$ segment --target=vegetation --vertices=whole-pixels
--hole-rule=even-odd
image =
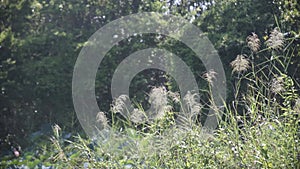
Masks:
[[[1,0],[0,5],[0,58],[1,62],[0,77],[1,86],[0,105],[1,114],[0,119],[0,168],[300,168],[299,124],[300,120],[299,73],[299,28],[300,6],[297,1],[277,0],[271,1],[267,0],[241,1],[236,0],[162,1],[139,0],[127,1],[96,1],[92,0],[67,2],[63,0],[35,1],[9,1]],[[90,138],[84,134],[74,112],[71,98],[71,80],[74,63],[85,41],[100,27],[122,16],[143,11],[153,11],[183,16],[203,30],[217,49],[224,65],[228,82],[228,97],[222,108],[214,106],[211,90],[215,77],[213,70],[205,72],[202,63],[193,61],[193,53],[186,49],[185,45],[169,37],[163,37],[157,41],[159,35],[140,35],[124,40],[110,50],[101,64],[97,76],[96,88],[100,109],[108,111],[95,115],[101,126],[98,137]],[[130,89],[134,95],[111,98],[109,86],[115,67],[130,53],[153,46],[167,49],[179,56],[188,64],[197,76],[198,86],[206,86],[201,89],[202,94],[190,93],[181,99],[172,78],[160,71],[147,70],[140,73],[132,82]],[[220,113],[218,129],[209,132],[203,128],[206,110],[210,108]],[[123,103],[128,99],[134,100],[136,104],[133,112],[128,112]],[[153,102],[159,107],[156,112],[143,111]],[[184,110],[186,114],[179,114],[180,110]],[[197,102],[197,98],[201,98],[201,102]]]

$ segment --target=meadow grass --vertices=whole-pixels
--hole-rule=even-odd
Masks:
[[[192,93],[181,99],[178,93],[169,92],[163,87],[154,88],[149,94],[149,102],[155,107],[150,111],[144,111],[140,104],[133,108],[128,108],[125,103],[128,96],[121,96],[115,99],[111,109],[112,121],[107,121],[103,112],[98,113],[97,120],[103,124],[96,138],[83,138],[79,135],[67,140],[62,137],[62,130],[58,125],[53,126],[53,134],[47,144],[43,144],[36,148],[38,152],[25,152],[21,158],[15,159],[3,159],[0,165],[6,168],[17,166],[27,166],[31,168],[51,167],[56,168],[247,168],[251,169],[260,168],[300,168],[299,145],[300,98],[296,89],[298,84],[287,72],[291,57],[290,52],[289,40],[284,39],[283,35],[277,27],[271,34],[265,45],[261,43],[257,35],[253,33],[246,39],[248,51],[238,55],[236,59],[231,62],[234,94],[233,99],[224,103],[223,109],[216,109],[222,116],[218,117],[219,125],[215,131],[206,131],[202,126],[197,117],[201,116],[201,112],[204,106],[196,101],[199,96]],[[204,77],[208,82],[212,86],[216,73],[208,73]],[[261,63],[253,64],[256,58],[263,58]],[[175,107],[181,107],[184,113],[177,113]],[[210,101],[209,105],[213,107],[214,103]],[[261,45],[266,48],[260,49]]]

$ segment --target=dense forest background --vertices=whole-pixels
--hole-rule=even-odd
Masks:
[[[104,25],[123,16],[140,12],[158,12],[182,16],[196,25],[205,33],[218,51],[227,75],[228,91],[228,101],[234,97],[230,88],[232,82],[230,62],[245,49],[245,39],[254,32],[263,40],[268,38],[269,33],[276,27],[280,28],[286,38],[300,37],[300,3],[296,0],[213,0],[172,0],[164,1],[142,0],[75,0],[71,1],[59,0],[0,0],[0,81],[1,85],[0,102],[0,144],[4,143],[8,139],[21,145],[29,144],[31,138],[36,134],[50,130],[52,125],[58,124],[67,131],[83,132],[74,112],[72,100],[72,75],[75,62],[81,49],[90,36]],[[96,91],[99,101],[98,103],[102,110],[108,111],[112,100],[109,86],[113,72],[119,62],[131,53],[138,50],[153,47],[166,48],[182,57],[189,66],[196,69],[200,64],[193,61],[193,54],[182,44],[171,39],[166,39],[158,42],[155,35],[136,36],[129,40],[125,40],[111,50],[105,58],[97,75],[96,86]],[[168,80],[162,72],[149,70],[140,73],[138,77],[131,84],[132,98],[141,99],[144,93],[149,91],[151,86],[159,85],[158,83],[167,84]],[[292,46],[290,53],[292,57],[291,64],[286,72],[298,82],[300,81],[300,61],[299,54],[300,42],[297,38],[288,45]],[[262,62],[265,58],[256,58],[256,62]]]

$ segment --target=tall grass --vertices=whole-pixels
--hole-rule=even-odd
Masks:
[[[88,139],[84,139],[78,135],[72,141],[61,138],[59,126],[54,126],[54,137],[50,137],[52,143],[45,148],[36,156],[31,158],[39,159],[44,163],[59,168],[252,168],[300,168],[299,149],[299,142],[300,100],[293,78],[288,75],[287,70],[291,60],[289,40],[285,39],[279,29],[275,28],[271,33],[269,38],[265,43],[261,43],[259,37],[254,33],[246,38],[248,50],[238,55],[236,59],[231,62],[234,87],[234,100],[224,104],[225,110],[221,112],[223,116],[219,118],[219,127],[212,133],[204,131],[198,119],[204,106],[198,102],[198,95],[191,92],[181,99],[178,93],[171,92],[162,87],[154,88],[149,94],[149,101],[153,107],[148,111],[144,111],[141,106],[127,107],[128,96],[121,96],[114,101],[110,112],[113,120],[108,122],[103,112],[98,112],[97,121],[102,124],[97,137]],[[20,160],[9,160],[0,162],[2,166],[28,164]],[[212,86],[215,74],[212,69],[203,76]],[[175,112],[177,106],[185,113]],[[255,65],[257,58],[264,61]]]

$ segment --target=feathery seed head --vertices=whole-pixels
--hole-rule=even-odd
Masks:
[[[204,78],[209,84],[213,86],[213,80],[217,79],[216,78],[217,73],[212,69],[210,70],[203,75]]]
[[[153,116],[150,118],[159,118],[163,116],[166,111],[171,111],[169,110],[173,107],[168,106],[168,93],[165,87],[154,87],[149,94],[149,100],[148,100],[151,105],[151,106],[153,110],[150,110],[152,115],[149,116]]]
[[[248,47],[255,53],[259,50],[260,46],[260,41],[257,35],[258,34],[252,33],[252,35],[249,35],[246,39]]]
[[[239,72],[237,73],[244,71],[245,71],[250,67],[249,65],[250,63],[248,59],[244,57],[247,55],[237,55],[236,59],[229,64],[232,66],[233,70],[232,72]]]
[[[197,115],[199,115],[202,108],[203,107],[199,100],[200,100],[199,95],[198,93],[193,93],[195,92],[188,91],[186,95],[184,96],[183,100],[183,104],[182,108],[184,111],[178,115],[178,119],[177,120],[179,125],[187,129],[192,127],[192,126],[195,122],[196,119],[197,121]]]
[[[189,90],[185,96],[184,96],[183,100],[186,107],[189,113],[190,112],[192,114],[198,114],[202,108],[202,104],[198,101],[200,96],[198,95],[200,94],[195,93],[191,93]]]
[[[112,104],[111,109],[114,113],[120,112],[123,116],[128,118],[129,116],[129,112],[128,112],[130,108],[129,106],[130,104],[130,100],[128,96],[126,95],[121,95],[115,99]]]
[[[280,32],[279,28],[276,27],[272,32],[271,31],[270,38],[266,41],[266,45],[270,48],[276,50],[282,50],[282,49],[284,46],[284,34]]]
[[[283,82],[284,82],[284,78],[283,76],[279,76],[274,78],[273,77],[271,84],[271,91],[276,94],[277,94],[285,90]]]
[[[168,95],[172,100],[174,103],[179,103],[181,98],[180,99],[180,94],[177,92],[168,91]]]
[[[107,125],[107,119],[104,113],[105,112],[98,112],[96,116],[96,121],[99,125],[100,126],[100,130],[104,129]]]
[[[142,110],[135,108],[134,109],[131,113],[130,118],[131,121],[135,123],[140,123],[145,121],[147,117],[146,116],[145,114]]]
[[[56,138],[58,138],[60,135],[61,129],[59,125],[55,124],[53,127],[53,131]]]
[[[168,103],[167,96],[167,89],[166,91],[165,87],[156,87],[154,88],[153,88],[149,94],[149,103],[154,106],[165,105]]]

